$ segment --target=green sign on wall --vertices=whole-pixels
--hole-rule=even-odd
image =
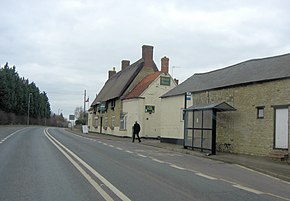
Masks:
[[[145,105],[145,113],[154,113],[155,111],[155,106],[149,105]]]
[[[170,77],[165,77],[161,76],[160,79],[160,85],[170,86]]]
[[[104,103],[101,103],[99,108],[101,112],[103,112],[107,110],[106,103],[107,102],[102,102]]]

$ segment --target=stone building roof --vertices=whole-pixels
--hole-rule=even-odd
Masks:
[[[244,84],[281,79],[290,77],[290,54],[283,55],[265,58],[260,59],[256,59],[250,60],[217,70],[205,73],[199,73],[195,74],[179,85],[173,89],[163,95],[162,98],[180,95],[186,92],[197,92],[227,87]]]

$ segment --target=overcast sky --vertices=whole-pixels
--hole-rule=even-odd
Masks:
[[[206,72],[251,59],[290,53],[290,1],[286,0],[199,0],[85,0],[0,0],[0,62],[1,68],[7,61],[11,67],[15,65],[20,76],[35,82],[41,91],[45,91],[48,95],[52,110],[56,114],[62,112],[67,119],[69,114],[73,114],[76,107],[83,106],[83,95],[86,88],[91,103],[104,84],[107,79],[109,69],[115,66],[119,71],[121,59],[129,59],[132,63],[141,58],[141,47],[145,44],[154,46],[154,58],[155,62],[160,70],[160,59],[164,56],[170,57],[170,74],[174,65],[173,76],[182,82],[195,73]]]

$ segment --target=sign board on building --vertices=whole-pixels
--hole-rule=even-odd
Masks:
[[[150,114],[155,112],[155,106],[149,105],[145,105],[145,113],[150,113]]]
[[[106,103],[107,102],[102,102],[104,103],[101,103],[99,108],[101,112],[103,112],[107,110]]]
[[[161,76],[160,79],[160,85],[170,86],[170,77],[165,77]]]
[[[188,92],[186,94],[186,100],[191,100],[191,94],[192,93]]]
[[[75,115],[69,115],[69,120],[73,120],[71,121],[75,120]]]

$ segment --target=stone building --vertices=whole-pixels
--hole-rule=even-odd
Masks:
[[[179,85],[162,96],[161,138],[161,141],[165,141],[184,144],[184,131],[183,110],[186,105],[201,110],[209,108],[214,105],[225,104],[235,109],[235,111],[218,113],[216,117],[216,148],[222,147],[224,151],[254,155],[270,156],[276,153],[288,154],[290,145],[289,124],[290,88],[290,54],[287,54],[279,56],[250,60],[231,66],[206,73],[195,74]],[[194,117],[190,120],[195,122],[199,120]],[[187,96],[191,100],[185,100]],[[171,110],[166,109],[171,107]],[[226,147],[221,146],[226,145]]]
[[[92,132],[96,132],[120,136],[132,136],[132,128],[133,122],[138,121],[141,126],[140,136],[147,137],[155,137],[159,136],[160,124],[157,126],[158,122],[160,122],[160,104],[161,100],[160,96],[171,89],[176,86],[170,75],[168,73],[168,67],[169,59],[165,57],[162,59],[161,66],[161,71],[159,71],[153,59],[153,47],[145,45],[142,48],[142,58],[132,64],[127,60],[123,60],[121,70],[117,73],[115,68],[109,72],[109,76],[107,81],[91,105],[91,109],[89,112],[89,116],[88,120],[89,124],[89,130]],[[150,111],[149,107],[154,108],[154,111]],[[161,80],[166,80],[162,82]]]

